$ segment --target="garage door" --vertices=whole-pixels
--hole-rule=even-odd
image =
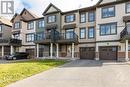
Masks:
[[[94,60],[95,56],[95,47],[81,47],[80,50],[80,59],[83,59]]]
[[[99,50],[99,56],[100,60],[117,60],[117,52],[118,48],[114,46],[112,47],[100,47]]]

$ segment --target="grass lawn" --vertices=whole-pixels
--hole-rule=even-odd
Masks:
[[[17,62],[5,64],[0,64],[0,87],[3,87],[9,84],[18,80],[20,80],[33,75],[49,69],[63,64],[67,61],[61,60],[33,60],[29,61]]]

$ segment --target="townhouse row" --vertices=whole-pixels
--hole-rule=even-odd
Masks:
[[[34,14],[28,10],[27,9],[23,9],[23,11],[19,14],[15,14],[11,21],[12,22],[12,26],[7,24],[1,23],[0,25],[1,35],[0,33],[1,39],[0,43],[1,49],[0,47],[1,52],[0,55],[2,56],[16,52],[28,52],[32,58],[41,58],[39,57],[45,58],[49,57],[50,58],[73,58],[103,60],[112,60],[125,61],[129,60],[130,56],[130,46],[129,42],[130,34],[130,1],[128,0],[99,0],[99,1],[96,5],[89,7],[74,10],[66,12],[62,12],[62,10],[51,3],[45,10],[43,13],[43,17],[39,17]],[[7,28],[3,28],[3,25],[9,27],[9,29]],[[6,31],[6,29],[8,30],[10,31]],[[6,36],[3,35],[6,34]],[[12,37],[10,38],[7,37]]]

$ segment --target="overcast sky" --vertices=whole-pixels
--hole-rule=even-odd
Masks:
[[[73,10],[76,9],[86,7],[91,6],[97,3],[99,1],[97,0],[14,0],[15,8],[15,13],[20,13],[23,8],[26,8],[30,10],[37,15],[41,17],[43,12],[44,12],[45,8],[51,3],[52,3],[64,12],[65,11]],[[11,16],[8,17],[11,18]]]

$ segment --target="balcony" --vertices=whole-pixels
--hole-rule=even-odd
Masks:
[[[7,45],[20,46],[22,45],[22,40],[11,38],[9,39],[0,39],[0,45]]]
[[[130,27],[125,27],[124,29],[120,34],[121,43],[122,42],[126,41],[124,40],[129,40],[130,38]]]
[[[41,44],[49,44],[51,41],[51,37],[52,39],[51,33],[44,33],[44,35],[42,36],[35,35],[35,39],[34,43]]]
[[[69,33],[61,33],[59,34],[57,42],[63,44],[69,44],[73,43],[78,44],[78,35],[76,33],[72,32],[67,32]]]

